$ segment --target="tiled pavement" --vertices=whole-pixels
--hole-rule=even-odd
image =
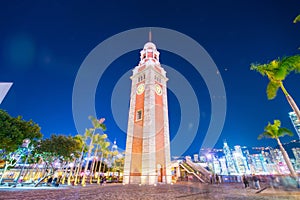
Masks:
[[[87,200],[109,199],[113,200],[117,199],[142,200],[154,200],[173,199],[194,200],[198,199],[213,200],[215,199],[220,200],[236,200],[240,199],[253,200],[286,199],[300,200],[300,190],[295,189],[291,191],[280,190],[276,190],[269,188],[257,194],[255,189],[244,189],[241,184],[231,184],[209,185],[194,183],[178,183],[173,185],[142,186],[136,185],[108,184],[104,186],[95,185],[87,185],[86,187],[76,186],[61,186],[57,188],[49,187],[42,187],[34,188],[24,187],[8,188],[0,187],[0,200],[29,200],[33,199],[42,200],[46,199],[57,200]]]

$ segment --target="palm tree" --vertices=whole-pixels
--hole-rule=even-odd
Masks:
[[[91,116],[88,118],[92,121],[93,127],[94,128],[86,129],[87,136],[88,134],[90,138],[90,141],[88,153],[87,159],[89,159],[91,155],[92,150],[94,146],[93,144],[94,136],[96,129],[102,129],[100,130],[105,131],[106,129],[105,125],[102,123],[106,120],[103,118],[102,118],[98,120],[95,118]],[[89,161],[87,160],[85,167],[83,176],[82,181],[82,186],[85,186],[86,170],[87,172]]]
[[[85,141],[86,141],[88,137],[87,132],[82,136],[83,135],[76,135],[75,138],[82,147],[80,157],[79,157],[77,166],[75,168],[75,175],[74,184],[77,185],[78,176],[80,171],[81,171],[82,167],[81,165],[82,163],[83,156],[86,146]]]
[[[100,142],[100,147],[101,155],[99,167],[98,172],[98,174],[100,174],[102,166],[103,160],[105,158],[106,158],[109,152],[109,151],[108,147],[110,146],[110,142],[107,142],[104,140]],[[98,176],[97,183],[98,184],[100,184],[100,176]]]
[[[287,153],[282,145],[280,140],[279,137],[282,137],[286,135],[292,136],[294,134],[288,129],[283,127],[279,127],[281,126],[281,124],[280,120],[274,120],[274,123],[272,124],[269,122],[267,126],[265,128],[263,133],[258,136],[258,139],[260,139],[264,137],[269,138],[276,139],[279,146],[281,152],[289,170],[292,176],[292,177],[296,178],[297,176],[297,175],[294,170],[290,160]]]
[[[89,145],[87,158],[85,166],[83,175],[81,184],[83,185],[81,186],[85,186],[85,182],[86,174],[88,168],[89,162],[89,158],[90,158],[93,147],[94,147],[93,142],[95,130],[91,129],[86,129],[86,136],[87,134],[90,139],[90,143]]]
[[[100,139],[100,135],[98,134],[95,135],[93,141],[94,139],[94,143],[96,146],[96,148],[94,152],[92,164],[90,168],[90,184],[92,184],[92,180],[94,175],[94,170],[96,158],[96,156],[98,152],[98,144],[97,144]]]
[[[96,158],[96,156],[98,152],[99,147],[102,141],[106,141],[104,140],[108,137],[107,136],[106,134],[99,135],[101,134],[96,134],[94,138],[94,144],[96,144],[96,149],[94,153],[94,156],[92,157]],[[94,169],[95,165],[95,160],[94,158],[93,161],[91,168],[91,174],[95,175]],[[90,183],[92,183],[92,180],[93,176],[90,176]]]
[[[65,160],[64,164],[63,162],[64,166],[62,165],[63,166],[62,169],[62,178],[61,183],[64,184],[67,176],[69,164],[70,164],[70,158],[68,158],[66,162]]]
[[[117,167],[116,169],[116,163],[117,157],[116,156],[120,153],[116,150],[112,151],[111,152],[111,167],[113,172],[116,172]]]
[[[73,178],[74,173],[75,172],[73,172],[76,161],[76,157],[74,156],[73,155],[73,160],[72,165],[70,169],[70,171],[67,182],[69,186],[70,184],[71,186],[71,179],[75,180],[74,179],[74,176]]]
[[[118,169],[121,173],[124,169],[124,166],[125,158],[126,157],[122,156],[120,157],[115,161],[118,163],[117,166],[117,171]],[[124,155],[125,153],[126,152],[122,152],[121,155]]]
[[[286,76],[293,72],[299,73],[300,71],[300,55],[293,55],[295,56],[284,57],[280,59],[274,60],[267,64],[251,64],[251,68],[249,69],[259,72],[262,76],[267,76],[270,81],[267,87],[266,93],[269,100],[273,99],[276,97],[278,89],[281,88],[287,99],[287,100],[298,118],[300,121],[300,113],[299,109],[293,99],[289,94],[283,85],[283,81],[285,80]]]

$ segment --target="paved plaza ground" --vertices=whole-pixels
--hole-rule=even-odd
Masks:
[[[0,187],[0,200],[28,200],[35,199],[42,200],[46,199],[57,200],[74,200],[78,199],[83,200],[115,199],[144,200],[156,200],[171,199],[198,200],[196,199],[213,200],[215,199],[220,200],[230,200],[247,199],[251,200],[286,199],[300,200],[300,189],[294,189],[289,191],[285,190],[276,190],[268,188],[260,193],[256,193],[258,190],[243,188],[242,183],[236,183],[213,185],[186,182],[184,183],[179,183],[171,185],[166,185],[148,186],[113,184],[107,184],[103,186],[95,185],[87,185],[86,187],[76,186],[61,186],[56,188],[52,187],[40,187],[36,188],[22,187],[11,188]]]

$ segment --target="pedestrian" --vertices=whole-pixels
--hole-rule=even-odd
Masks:
[[[252,177],[253,178],[254,188],[258,190],[260,189],[259,179],[254,173]]]
[[[220,176],[219,178],[218,174],[215,175],[216,184],[219,184],[220,182]]]
[[[100,177],[100,185],[103,185],[104,179],[102,174]]]
[[[105,185],[107,180],[105,175],[104,174],[103,181],[103,185]]]
[[[246,176],[244,174],[242,177],[242,181],[244,184],[245,188],[249,187],[249,183]]]
[[[51,184],[53,180],[52,175],[49,179],[48,177],[47,184],[47,186],[51,186]]]
[[[269,177],[268,175],[268,181],[270,185],[271,188],[274,188],[275,186],[275,177],[272,173]]]
[[[53,179],[51,184],[53,185],[51,186],[56,186],[56,185],[58,178],[55,176]]]

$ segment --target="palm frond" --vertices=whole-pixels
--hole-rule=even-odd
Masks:
[[[104,131],[106,131],[106,128],[105,124],[100,124],[99,127]]]
[[[281,59],[281,64],[282,68],[286,69],[287,70],[287,74],[288,74],[292,71],[294,71],[298,73],[300,72],[300,55],[296,55],[292,56],[284,57]]]
[[[97,129],[102,129],[104,132],[106,129],[105,123],[104,125],[103,123],[105,120],[105,118],[102,118],[98,120],[94,117],[93,116],[89,116],[89,118],[92,122],[94,128]]]
[[[279,128],[281,125],[281,121],[277,119],[275,119],[274,122],[273,126],[275,126],[277,128],[278,127]],[[278,130],[279,129],[277,129],[277,130]]]
[[[263,76],[267,75],[266,74],[265,65],[257,64],[251,64],[250,69],[251,70],[257,71],[258,72]]]
[[[274,120],[273,124],[272,124],[269,122],[267,126],[264,128],[264,132],[258,136],[258,139],[260,139],[264,137],[269,138],[278,139],[280,137],[287,135],[291,136],[294,134],[288,129],[283,127],[279,127],[282,125],[281,124],[280,120]]]
[[[293,23],[296,23],[300,21],[300,14],[294,19]]]
[[[274,59],[274,60],[267,64],[266,65],[267,68],[272,71],[274,70],[278,70],[280,67],[280,59]]]
[[[92,136],[92,130],[88,129],[86,129],[84,136],[86,140],[87,138]]]
[[[286,135],[293,136],[293,132],[287,128],[283,127],[281,127],[278,132],[279,132],[280,136],[278,137]]]
[[[280,84],[278,82],[270,81],[267,86],[266,92],[267,96],[268,99],[270,100],[275,98],[277,94],[278,88],[279,90]]]
[[[272,133],[268,132],[269,131],[265,131],[259,135],[258,138],[259,140],[263,138],[273,138],[273,137]]]
[[[101,137],[102,140],[106,139],[108,137],[107,134],[102,134]]]

